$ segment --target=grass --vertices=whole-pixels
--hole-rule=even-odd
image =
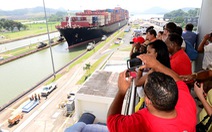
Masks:
[[[119,31],[116,32],[107,39],[106,40],[106,41],[101,42],[101,43],[94,48],[94,49],[87,53],[82,57],[77,60],[69,66],[69,70],[70,69],[76,65],[83,62],[83,61],[87,59],[95,53],[95,51],[97,51],[101,48],[108,42],[112,39],[109,39],[112,38],[117,35],[118,35]],[[86,78],[92,74],[94,70],[92,69],[96,69],[99,64],[102,63],[103,60],[105,59],[106,55],[102,57],[96,62],[92,65],[90,70],[87,70],[85,74],[82,77],[77,83],[77,84],[81,84],[85,81],[85,77]],[[121,45],[114,45],[114,44],[109,48],[111,49],[119,47]],[[117,37],[122,37],[126,34],[123,32]],[[89,72],[91,73],[88,73]]]
[[[77,83],[77,84],[81,84],[85,82],[85,81],[96,69],[101,63],[105,60],[106,56],[109,56],[107,55],[102,56],[97,62],[95,62],[92,66],[91,64],[91,68],[88,70],[86,72],[82,77]],[[99,50],[103,45],[109,41],[111,40],[109,39],[107,39],[107,40],[99,44],[96,48],[96,50]],[[118,48],[120,45],[121,44],[112,44],[110,47],[110,49]],[[87,58],[86,56],[84,59],[84,55],[83,57],[79,59],[79,62],[77,60],[76,63],[77,64],[80,62],[81,62]],[[125,34],[123,31],[118,37],[123,37]],[[119,31],[115,33],[110,37],[112,37],[118,35]],[[89,57],[92,55],[88,55]],[[92,54],[95,52],[91,53]]]
[[[27,30],[16,31],[12,32],[0,32],[0,36],[1,35],[5,36],[5,39],[16,39],[26,37],[28,36],[32,36],[45,33],[47,32],[46,23],[36,23],[32,24],[26,24],[27,26]],[[54,27],[57,25],[59,25],[59,22],[49,22],[48,24],[49,32],[57,31],[58,30]]]
[[[33,50],[37,49],[37,45],[40,43],[36,43],[32,44],[28,46],[26,46],[12,50],[9,50],[5,52],[1,53],[0,52],[0,56],[4,56],[4,59],[7,59],[11,57],[16,56],[23,54],[27,52],[33,51]],[[53,41],[56,41],[57,38],[54,38]],[[44,43],[48,43],[48,39],[47,41],[44,41]]]
[[[61,73],[58,74],[57,73],[55,78],[53,77],[46,82],[45,85],[47,85],[51,83],[56,81],[57,80],[64,75]]]
[[[110,47],[110,49],[118,48],[120,45],[121,44],[112,44]]]
[[[98,45],[92,50],[89,52],[88,52],[80,58],[76,60],[76,61],[69,65],[68,70],[65,72],[67,72],[73,67],[80,63],[81,63],[85,60],[87,59],[95,53],[95,51],[100,49],[106,42],[104,42],[106,41],[102,42]],[[105,60],[106,55],[102,57],[93,65],[92,65],[90,70],[88,70],[87,70],[85,75],[82,76],[84,77],[80,78],[82,79],[78,81],[77,84],[81,84],[85,81],[85,77],[88,76],[88,71],[90,72],[90,74],[95,70],[98,65],[99,67],[99,65],[103,60],[104,58]],[[62,78],[62,75],[66,73],[63,72],[61,73],[56,74],[56,78],[53,78],[46,82],[48,83],[45,84],[50,84],[52,82],[58,80],[61,76]]]
[[[109,40],[105,41],[104,41],[97,45],[94,49],[89,52],[88,52],[82,57],[77,60],[69,66],[69,70],[70,69],[76,65],[83,62],[83,61],[87,59],[91,56],[97,51],[105,45],[105,42],[106,44]]]
[[[139,24],[135,25],[136,24],[132,25],[132,29],[133,28],[137,29],[141,27],[140,26]]]
[[[102,65],[102,63],[108,55],[109,54],[107,54],[103,56],[97,61],[92,65],[91,64],[91,68],[88,70],[86,70],[86,72],[82,77],[77,83],[79,85],[85,82],[85,81],[97,68],[98,67],[99,67],[101,63]]]

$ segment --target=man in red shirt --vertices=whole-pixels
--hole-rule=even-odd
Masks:
[[[170,59],[171,69],[177,73],[179,75],[185,75],[192,74],[192,72],[191,63],[189,58],[185,51],[181,48],[181,47],[183,40],[181,36],[175,33],[170,33],[172,34],[169,34],[167,39],[165,41],[166,44],[169,52],[171,56],[170,55]]]
[[[165,132],[184,132],[182,131],[191,132],[195,132],[196,118],[196,106],[195,102],[190,94],[186,84],[182,81],[181,81],[176,73],[163,65],[154,58],[145,54],[143,54],[138,57],[146,64],[139,68],[151,68],[156,71],[150,74],[149,74],[144,87],[145,101],[146,107],[131,115],[122,115],[121,112],[123,101],[126,93],[131,84],[131,79],[125,79],[125,72],[120,73],[118,81],[118,87],[119,89],[114,100],[111,105],[108,111],[107,125],[110,132],[120,132],[118,131],[127,132],[158,132],[156,131]]]

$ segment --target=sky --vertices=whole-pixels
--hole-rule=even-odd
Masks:
[[[94,9],[102,9],[111,8],[111,9],[117,6],[119,6],[130,11],[138,10],[143,11],[152,7],[161,7],[169,10],[173,10],[186,7],[195,7],[200,8],[201,6],[202,0],[45,0],[45,4],[46,8],[55,8],[53,9],[63,8],[66,10],[75,10]],[[39,6],[43,6],[43,0],[4,0],[4,2],[1,2],[0,7],[1,10],[10,10],[26,8],[30,8]]]

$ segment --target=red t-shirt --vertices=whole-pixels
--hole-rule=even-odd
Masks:
[[[170,61],[171,69],[177,73],[179,75],[188,75],[192,74],[192,69],[190,60],[188,56],[182,48],[181,50],[180,50],[170,57]]]
[[[178,81],[177,83],[179,91],[179,95],[177,104],[175,108],[177,112],[177,117],[172,119],[166,119],[155,116],[149,112],[147,108],[145,108],[131,115],[126,116],[118,114],[109,116],[107,120],[107,125],[110,132],[195,132],[196,118],[196,105],[194,100],[190,94],[188,90],[187,85],[182,81]]]

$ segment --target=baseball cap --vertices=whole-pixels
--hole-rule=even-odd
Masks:
[[[141,44],[145,42],[145,39],[143,37],[139,36],[138,38],[137,36],[137,42],[139,42]]]
[[[137,37],[134,37],[133,40],[134,43],[138,42],[138,41]]]

